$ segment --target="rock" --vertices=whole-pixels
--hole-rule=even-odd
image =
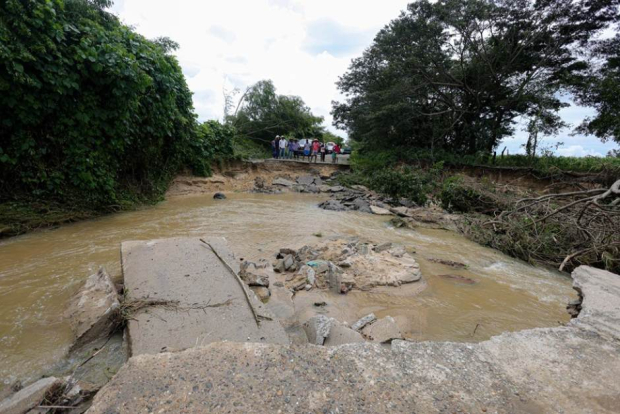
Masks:
[[[273,270],[278,273],[283,273],[285,270],[284,260],[282,259],[277,259],[273,264]]]
[[[315,270],[311,267],[307,265],[303,265],[299,271],[298,274],[302,276],[305,281],[313,286],[315,285],[316,281],[316,274]]]
[[[215,193],[212,199],[221,200],[228,198],[222,193]]]
[[[412,217],[411,213],[409,212],[409,208],[402,206],[404,207],[399,207],[391,208],[390,211],[400,217]]]
[[[322,260],[314,260],[308,262],[307,265],[314,269],[314,271],[318,274],[324,273],[330,270],[329,262]]]
[[[295,261],[293,255],[289,254],[285,256],[285,257],[283,260],[284,269],[287,271],[292,270],[294,270],[293,267],[295,263]]]
[[[351,186],[352,189],[360,191],[367,192],[369,191],[368,188],[362,185],[355,185]]]
[[[242,280],[249,286],[269,287],[269,275],[264,267],[258,266],[252,262],[245,261],[241,263],[239,274]]]
[[[87,343],[110,334],[117,322],[116,318],[120,305],[115,285],[103,267],[98,272],[90,276],[86,281],[84,287],[72,298],[66,315],[70,317],[70,323],[74,336],[75,341],[72,347],[74,349],[78,348]]]
[[[337,267],[330,263],[327,280],[331,291],[335,293],[347,293],[348,289],[343,290],[342,279],[342,273]]]
[[[314,305],[316,307],[323,307],[327,306],[327,303],[324,301],[320,301],[322,302],[315,302]]]
[[[390,220],[390,223],[396,228],[411,228],[411,227],[407,221],[400,217],[395,217]]]
[[[310,291],[313,287],[313,285],[309,284],[308,283],[305,287],[306,292],[307,291]]]
[[[351,330],[352,329],[356,331],[360,331],[361,330],[368,325],[376,321],[377,319],[373,312],[370,314],[365,316],[360,319],[351,326]]]
[[[361,198],[356,198],[358,199],[353,200],[352,204],[355,209],[356,210],[367,213],[372,213],[371,207],[369,202]]]
[[[370,248],[368,244],[360,244],[357,249],[358,253],[359,254],[363,256],[368,255],[370,252]]]
[[[255,286],[251,286],[250,288],[256,295],[261,302],[267,302],[271,296],[271,292],[269,288],[265,287]]]
[[[264,189],[265,187],[265,180],[264,178],[259,176],[255,178],[254,185],[256,189]]]
[[[373,249],[376,253],[380,253],[386,251],[387,251],[393,247],[393,243],[389,242],[385,242],[387,243],[383,243],[377,246]]]
[[[344,187],[340,186],[332,186],[334,187],[330,187],[329,190],[330,192],[335,193],[343,192],[345,189]]]
[[[451,274],[445,274],[443,275],[439,275],[440,278],[452,281],[458,283],[467,284],[472,285],[477,283],[478,282],[470,278],[464,276]]]
[[[372,341],[381,343],[390,342],[395,339],[403,339],[402,334],[395,320],[390,316],[378,320],[362,329],[362,334]]]
[[[316,345],[323,345],[326,339],[330,334],[331,329],[334,319],[323,315],[317,315],[308,320],[304,325],[304,329],[307,335],[309,343]]]
[[[0,402],[0,413],[5,414],[23,414],[38,406],[44,401],[46,397],[54,392],[64,385],[64,381],[54,377],[48,377],[40,380],[22,389],[8,398]]]
[[[321,208],[325,210],[334,211],[344,211],[348,209],[340,202],[341,201],[331,199],[319,204],[319,208]]]
[[[370,209],[373,214],[378,215],[392,215],[392,213],[387,209],[373,205],[370,205]]]
[[[419,269],[417,269],[406,275],[400,278],[400,282],[403,284],[414,283],[420,281],[422,277],[421,273]]]
[[[324,343],[324,346],[337,346],[350,343],[356,343],[365,342],[363,336],[358,332],[336,321],[332,325],[329,334]]]
[[[272,185],[275,186],[287,187],[288,188],[292,187],[296,184],[295,183],[289,180],[282,178],[278,178],[274,180],[273,179]]]
[[[404,247],[399,245],[398,246],[394,246],[390,249],[388,251],[391,255],[397,258],[401,258],[407,254],[407,253]]]
[[[288,248],[281,248],[279,252],[283,257],[287,255],[296,255],[296,251],[292,249]]]
[[[315,185],[311,185],[304,187],[303,192],[308,193],[316,194],[321,192],[319,187]]]
[[[466,265],[462,263],[448,260],[432,258],[431,258],[427,260],[434,263],[437,263],[456,268],[462,268],[460,269],[466,268]]]
[[[316,180],[320,181],[320,177],[308,176],[301,176],[296,179],[298,184],[309,186],[310,185],[317,184]]]

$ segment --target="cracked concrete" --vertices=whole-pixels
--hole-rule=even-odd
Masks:
[[[358,343],[333,347],[246,343],[215,343],[183,352],[134,356],[97,396],[89,413],[96,414],[151,412],[197,413],[202,412],[355,412],[362,413],[409,412],[586,413],[615,413],[620,405],[620,339],[618,332],[620,321],[620,276],[599,270],[581,267],[574,272],[575,285],[583,294],[582,313],[566,326],[506,333],[477,344],[441,342],[420,342],[394,341],[390,346],[373,343]]]

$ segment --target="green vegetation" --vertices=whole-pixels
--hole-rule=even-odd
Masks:
[[[226,122],[235,127],[239,135],[263,143],[267,148],[276,135],[285,135],[298,138],[313,137],[322,133],[322,126],[323,118],[315,116],[300,97],[281,95],[277,94],[273,82],[268,80],[259,82],[247,89],[241,98],[234,113],[229,113],[232,109],[231,97],[227,97],[227,111]]]
[[[196,174],[209,174],[210,161],[232,155],[232,129],[212,122],[198,126],[192,105],[192,97],[177,60],[169,53],[178,46],[166,37],[152,41],[139,35],[105,10],[112,2],[105,0],[7,0],[0,3],[0,157],[0,228],[4,235],[18,233],[29,229],[131,207],[137,204],[159,200],[171,179],[182,168],[191,168]]]
[[[530,155],[534,154],[540,136],[553,133],[563,126],[558,115],[559,110],[567,105],[560,100],[561,93],[589,90],[588,73],[597,73],[596,37],[618,19],[618,9],[615,0],[586,1],[474,0],[447,0],[437,1],[422,0],[410,3],[406,11],[382,29],[362,56],[354,60],[337,85],[346,98],[345,102],[335,102],[332,111],[336,126],[347,130],[350,138],[364,144],[362,150],[381,148],[417,148],[471,155],[481,152],[490,156],[503,138],[513,134],[515,122],[519,117],[527,125],[530,139],[527,146]],[[601,111],[599,118],[608,116],[615,120],[595,129],[603,137],[611,134],[618,124],[618,93],[611,92],[606,95],[586,93],[582,100],[588,103],[607,102],[597,106]],[[603,93],[608,83],[617,84],[617,40],[610,40],[606,57],[610,58],[600,77]]]

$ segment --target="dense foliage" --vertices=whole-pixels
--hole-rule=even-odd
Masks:
[[[177,45],[167,39],[149,41],[118,21],[116,17],[103,10],[111,2],[102,0],[5,0],[0,3],[0,179],[2,199],[6,200],[20,193],[62,201],[76,198],[97,205],[115,204],[128,194],[150,196],[187,160],[187,149],[204,149],[200,140],[195,143],[196,127],[191,95],[177,61],[168,52]],[[204,132],[214,125],[208,125],[199,130]]]
[[[596,135],[603,140],[612,139],[620,144],[620,34],[612,38],[599,42],[594,50],[594,56],[604,61],[599,70],[591,72],[582,84],[578,84],[576,89],[578,98],[582,104],[593,107],[597,110],[597,114],[594,118],[588,119],[581,125],[580,131]]]
[[[267,144],[277,135],[284,135],[299,138],[320,136],[323,132],[322,123],[324,118],[313,115],[310,109],[300,97],[276,94],[276,89],[271,81],[260,81],[249,88],[241,98],[236,112],[227,117],[227,122],[234,125],[240,136],[260,141]]]
[[[367,144],[364,148],[397,146],[447,150],[462,154],[491,153],[504,137],[511,135],[516,118],[527,120],[531,139],[530,152],[535,148],[539,133],[552,132],[562,125],[557,111],[564,106],[557,93],[576,85],[589,67],[587,52],[591,44],[591,38],[617,19],[617,0],[536,0],[440,0],[436,2],[421,0],[410,4],[404,13],[379,32],[370,48],[359,58],[353,61],[347,73],[341,77],[338,86],[347,99],[343,102],[334,102],[333,112],[336,126],[347,129],[351,138]]]

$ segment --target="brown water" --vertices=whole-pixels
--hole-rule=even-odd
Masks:
[[[295,194],[276,195],[230,194],[228,201],[213,201],[209,195],[172,199],[148,209],[115,215],[11,239],[0,243],[0,385],[35,376],[60,359],[69,345],[71,335],[68,323],[63,316],[68,300],[88,276],[103,264],[112,275],[120,275],[119,249],[120,241],[195,235],[225,236],[239,256],[252,259],[270,256],[281,247],[297,247],[318,241],[313,234],[359,236],[378,242],[399,242],[415,250],[428,288],[418,295],[409,294],[407,289],[373,293],[352,292],[348,295],[330,297],[333,308],[350,320],[367,311],[375,311],[379,317],[389,314],[396,318],[409,338],[421,340],[479,341],[502,332],[545,326],[554,326],[569,319],[564,306],[574,295],[569,278],[558,273],[532,267],[446,231],[393,229],[388,218],[355,212],[331,212],[317,209],[318,197]],[[429,258],[441,258],[467,263],[467,270],[456,270],[425,260]],[[473,278],[478,284],[466,285],[437,277],[441,274],[456,274]]]

